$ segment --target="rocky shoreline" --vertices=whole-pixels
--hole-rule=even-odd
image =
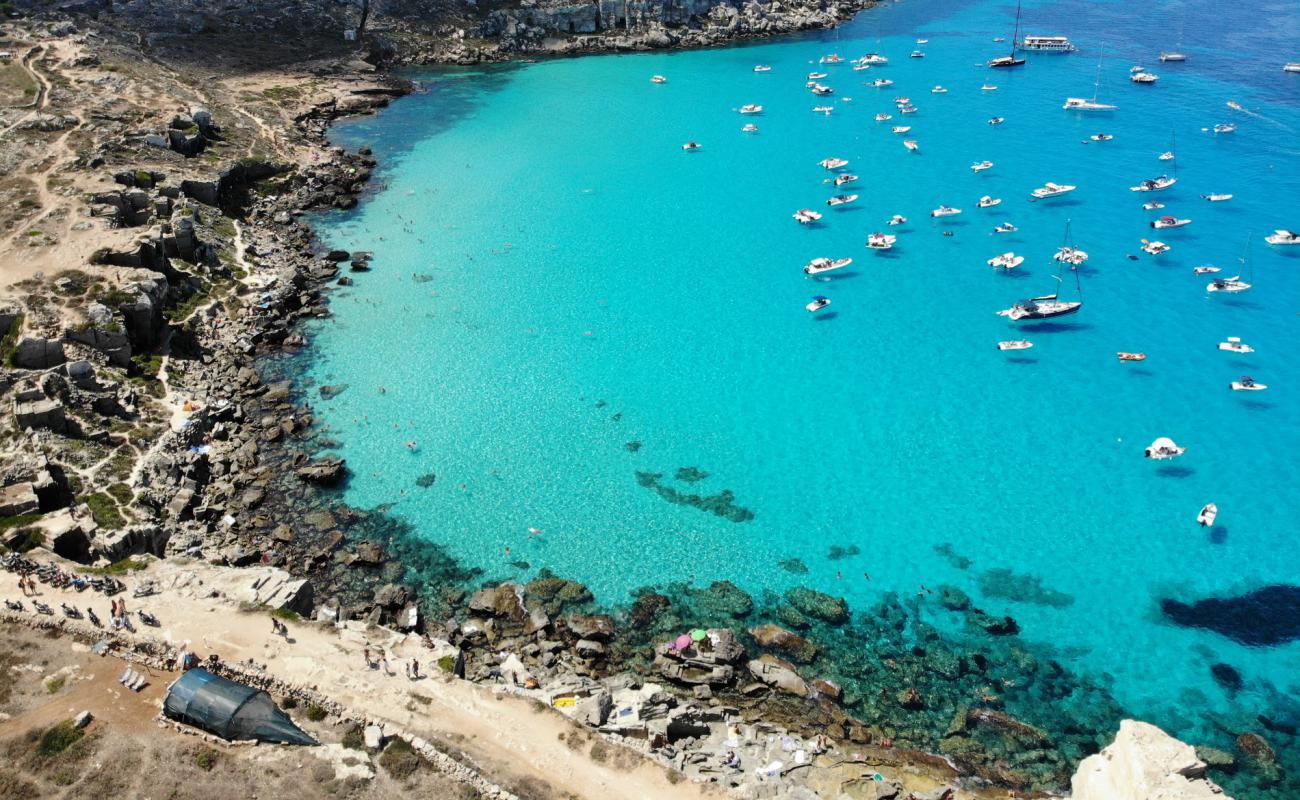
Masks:
[[[282,568],[297,577],[275,604],[331,623],[350,619],[430,635],[455,649],[453,671],[475,682],[516,684],[573,700],[564,706],[589,726],[627,740],[698,779],[727,783],[731,775],[701,754],[718,706],[748,722],[812,739],[817,734],[872,753],[877,765],[919,765],[965,789],[996,787],[1027,793],[1065,790],[1076,762],[1098,751],[1123,714],[1105,690],[1067,672],[1048,651],[1020,639],[1014,619],[987,615],[955,587],[940,587],[935,597],[889,598],[853,615],[843,600],[808,589],[756,599],[730,584],[648,588],[625,607],[599,609],[584,586],[544,572],[526,585],[481,586],[483,575],[414,536],[407,524],[384,513],[350,508],[339,497],[348,472],[314,422],[308,394],[332,389],[295,384],[295,357],[307,344],[303,323],[328,317],[327,290],[370,268],[365,253],[322,252],[303,214],[355,206],[378,166],[370,154],[331,147],[325,137],[334,119],[373,112],[414,87],[347,59],[312,67],[314,96],[270,84],[259,94],[279,115],[242,121],[233,109],[193,103],[145,132],[125,124],[99,141],[79,120],[32,133],[34,141],[80,132],[90,138],[72,169],[111,178],[113,188],[74,198],[91,222],[117,232],[80,264],[17,282],[22,292],[0,315],[11,336],[2,386],[15,402],[4,472],[6,547],[44,547],[79,562],[117,562],[137,554],[196,557],[217,565]],[[750,21],[701,29],[657,45],[613,32],[566,39],[545,52],[703,45],[738,36],[786,32]],[[84,22],[39,23],[33,34],[67,42],[65,58],[45,73],[97,70],[100,46],[115,33]],[[391,61],[484,61],[533,51],[504,43],[487,50],[452,35],[426,50],[405,49]],[[650,684],[664,695],[640,698],[633,721],[614,712]],[[807,26],[827,24],[861,6],[832,6]],[[35,120],[58,116],[37,106]]]

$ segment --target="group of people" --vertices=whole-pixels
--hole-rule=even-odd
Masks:
[[[112,600],[111,611],[111,627],[116,630],[124,627],[129,630],[131,626],[128,618],[128,614],[124,598],[117,598]]]
[[[390,660],[385,652],[381,649],[377,654],[368,647],[364,647],[363,654],[367,668],[373,670],[381,669],[387,675],[391,676],[395,675]],[[402,661],[406,677],[410,680],[418,680],[426,677],[426,673],[422,672],[419,660],[413,658],[408,661]],[[431,645],[431,640],[427,643]]]
[[[19,575],[18,585],[24,596],[35,596],[39,594],[35,577],[30,575]]]

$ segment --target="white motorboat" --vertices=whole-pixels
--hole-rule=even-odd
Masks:
[[[830,305],[831,301],[827,298],[823,296],[815,296],[805,307],[808,312],[814,313],[823,309]]]
[[[903,145],[909,150],[913,152],[919,152],[919,145],[917,140],[911,139],[907,139],[903,141]]]
[[[1175,228],[1182,227],[1191,223],[1191,219],[1181,219],[1171,216],[1163,216],[1150,222],[1150,227],[1158,229]]]
[[[929,40],[925,38],[918,38],[915,43],[918,45],[924,45],[929,43]]]
[[[1287,62],[1283,68],[1284,72],[1293,73],[1300,73],[1300,62]]]
[[[892,115],[887,113],[881,112],[876,114],[874,119],[878,122],[882,122],[887,121],[892,119]]]
[[[893,101],[898,105],[906,105],[910,103],[910,98],[906,96],[896,96]]]
[[[990,208],[998,205],[1003,201],[999,198],[996,198],[986,195],[978,199],[977,206],[980,208]]]
[[[1076,269],[1090,258],[1087,252],[1075,246],[1072,236],[1072,220],[1067,220],[1062,244],[1052,258],[1057,262],[1070,265],[1072,269]]]
[[[1162,209],[1166,206],[1164,204],[1157,201],[1152,201],[1147,203],[1143,204],[1142,208],[1145,210],[1155,210]]]
[[[870,84],[877,88],[882,88],[894,85],[892,79],[883,78],[881,79],[876,79]]]
[[[1077,50],[1066,36],[1042,36],[1026,35],[1020,42],[1016,43],[1016,48],[1022,50],[1055,53],[1069,53]]]
[[[1025,350],[1033,347],[1033,343],[1028,340],[1010,340],[998,342],[997,347],[1000,351],[1004,351]]]
[[[1159,79],[1158,75],[1144,71],[1140,71],[1131,74],[1129,79],[1133,82],[1142,85],[1154,85]]]
[[[909,132],[913,128],[910,126],[903,126],[893,126],[892,133],[897,134],[905,134]]]
[[[1230,123],[1221,123],[1215,125],[1212,129],[1213,133],[1218,134],[1234,133],[1237,128],[1236,124]]]
[[[990,118],[987,122],[988,125],[993,126],[999,125],[1005,122],[1005,118],[998,116]]]
[[[937,85],[930,90],[932,94],[938,94],[947,93],[948,89],[940,85]]]
[[[1265,241],[1271,245],[1300,245],[1300,233],[1284,229],[1278,229],[1271,235],[1265,237]]]
[[[830,170],[834,170],[842,168],[848,165],[850,161],[836,157],[829,157],[819,162],[819,165],[825,169]]]
[[[1183,62],[1187,60],[1187,55],[1179,51],[1162,51],[1159,56],[1161,63],[1179,62]]]
[[[1171,250],[1171,246],[1160,241],[1149,241],[1143,240],[1144,243],[1140,249],[1152,256],[1160,255]]]
[[[1234,391],[1262,391],[1269,387],[1265,384],[1259,383],[1249,376],[1243,376],[1237,381],[1230,382],[1230,388]]]
[[[913,50],[910,55],[911,58],[925,58],[925,53],[920,50]]]
[[[1201,195],[1202,198],[1210,202],[1223,202],[1232,199],[1234,195],[1230,193],[1212,193],[1210,194],[1205,194]]]
[[[823,72],[813,72],[808,74],[807,79],[815,83],[815,82],[828,77],[828,74]]]
[[[820,58],[818,63],[825,64],[838,64],[845,60],[837,54],[830,54]]]
[[[1227,278],[1215,279],[1207,286],[1207,291],[1211,292],[1234,293],[1238,293],[1243,292],[1251,288],[1251,284],[1240,280],[1240,276],[1232,276]]]
[[[754,115],[761,114],[764,110],[762,105],[756,104],[745,104],[738,109],[738,113],[745,115]]]
[[[886,224],[890,226],[895,226],[907,223],[907,218],[899,214],[894,214]]]
[[[999,88],[995,85],[985,83],[980,87],[982,91],[995,91]]]
[[[1055,197],[1066,194],[1075,190],[1078,186],[1065,184],[1058,184],[1051,182],[1047,182],[1044,186],[1032,191],[1032,196],[1037,199],[1045,199]]]
[[[1004,233],[1012,233],[1018,231],[1018,228],[1009,222],[1004,222],[994,228],[993,233],[997,234]]]
[[[1200,511],[1197,516],[1197,523],[1203,527],[1212,527],[1217,519],[1218,509],[1216,504],[1212,502],[1205,505]]]
[[[841,206],[855,201],[859,198],[859,194],[846,194],[842,195],[837,195],[832,197],[827,200],[827,205],[833,207]]]
[[[858,176],[846,173],[838,175],[834,180],[833,184],[838,187],[854,182],[858,180]]]
[[[752,123],[748,123],[741,128],[742,132],[751,133],[757,132],[759,130],[758,126]]]
[[[1168,188],[1177,183],[1177,178],[1164,175],[1155,178],[1142,180],[1138,185],[1130,186],[1130,191],[1137,192],[1143,192],[1160,191]]]
[[[884,65],[889,63],[889,59],[886,57],[877,53],[870,53],[858,59],[858,63],[870,65]]]
[[[1018,267],[1024,262],[1025,258],[1017,255],[1013,252],[1007,252],[986,260],[989,265],[996,268],[1009,270]]]
[[[662,75],[653,75],[650,80],[653,84],[663,84],[667,82],[667,78]]]
[[[682,145],[682,149],[686,151],[691,151],[700,149],[702,146],[701,144],[695,141],[689,141]]]
[[[759,64],[753,67],[753,71],[757,73],[761,73],[770,72],[772,68],[770,65]]]
[[[1254,353],[1254,348],[1247,344],[1243,343],[1240,337],[1227,337],[1226,341],[1218,343],[1218,350],[1242,354]]]
[[[973,172],[978,173],[989,169],[993,167],[994,163],[988,160],[986,160],[973,164],[970,168]]]
[[[812,93],[819,96],[828,96],[834,94],[834,90],[830,87],[819,83],[810,88]]]
[[[1089,137],[1091,141],[1102,142],[1113,140],[1114,136],[1110,134],[1102,133],[1096,133],[1098,134],[1093,134]]]
[[[1195,267],[1193,271],[1195,276],[1202,276],[1202,275],[1219,273],[1222,268],[1212,265],[1204,265]]]
[[[962,214],[961,209],[957,208],[949,207],[945,205],[941,205],[929,213],[932,218],[938,218],[952,216]]]
[[[820,106],[814,106],[813,111],[823,113],[827,115],[831,114],[834,110],[833,106],[818,105]]]
[[[1151,445],[1146,448],[1145,453],[1146,458],[1157,460],[1168,460],[1183,455],[1186,451],[1186,447],[1180,447],[1171,439],[1167,437],[1159,437]]]
[[[822,218],[822,214],[813,210],[804,208],[796,211],[792,216],[798,223],[806,225],[818,221]]]
[[[1171,151],[1166,151],[1158,156],[1159,160],[1166,161],[1170,161],[1175,159],[1175,154]]]
[[[898,238],[893,235],[881,233],[870,233],[866,245],[869,248],[879,250],[887,250],[892,248]]]
[[[803,269],[805,274],[812,275],[843,268],[851,264],[854,259],[850,258],[833,259],[822,257],[811,260]]]
[[[917,113],[919,109],[915,106],[910,104],[903,104],[899,106],[899,112],[902,114],[912,114]]]

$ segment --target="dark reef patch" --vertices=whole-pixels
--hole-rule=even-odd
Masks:
[[[987,597],[1006,599],[1010,601],[1061,608],[1074,604],[1073,596],[1044,586],[1040,577],[1032,575],[1020,574],[1004,568],[989,569],[980,574],[978,580],[981,593]]]
[[[809,570],[802,560],[795,558],[791,558],[778,562],[782,569],[788,572],[796,574],[808,574]]]
[[[850,545],[847,547],[842,547],[838,545],[832,545],[829,549],[827,559],[831,561],[835,561],[854,556],[859,555],[861,551],[856,545]]]
[[[663,485],[661,481],[663,474],[641,471],[636,471],[636,479],[639,485],[653,490],[661,497],[671,503],[694,507],[724,518],[736,523],[742,523],[754,519],[755,515],[751,510],[735,504],[735,494],[726,488],[714,495],[704,495],[684,493],[672,487]]]
[[[709,477],[710,473],[702,470],[694,466],[679,467],[675,474],[676,480],[682,482],[693,483],[701,481]]]
[[[1230,665],[1225,663],[1220,662],[1212,665],[1210,670],[1213,677],[1218,684],[1230,692],[1235,692],[1243,688],[1244,682],[1240,672]]]
[[[968,569],[973,563],[972,559],[957,553],[951,544],[945,542],[933,546],[934,551],[946,559],[953,567],[963,570]]]
[[[1160,600],[1160,609],[1172,622],[1185,627],[1198,627],[1212,630],[1240,643],[1253,646],[1271,646],[1300,639],[1300,586],[1280,584],[1274,584],[1235,597],[1223,598],[1208,598],[1190,604],[1169,598]]]

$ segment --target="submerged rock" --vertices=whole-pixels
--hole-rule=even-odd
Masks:
[[[842,598],[836,597],[804,587],[796,587],[786,592],[785,597],[792,607],[802,614],[833,624],[842,624],[847,621],[849,616],[847,602]]]
[[[809,663],[817,656],[818,648],[815,644],[792,632],[773,624],[765,624],[750,628],[748,632],[760,647],[779,651],[796,662]]]
[[[342,480],[345,474],[345,460],[337,458],[329,458],[316,461],[298,469],[295,473],[303,480],[323,486],[335,486]]]
[[[1073,596],[1044,586],[1039,576],[1016,573],[1008,569],[997,568],[984,571],[979,577],[979,585],[982,595],[991,598],[1000,598],[1018,602],[1055,607],[1065,607],[1074,604]]]
[[[1244,682],[1240,672],[1228,664],[1220,662],[1211,666],[1211,673],[1216,682],[1229,691],[1234,692],[1239,690],[1243,687]]]
[[[1270,646],[1300,639],[1300,586],[1278,584],[1264,587],[1237,597],[1204,599],[1190,604],[1167,598],[1160,601],[1161,611],[1175,623],[1187,627],[1199,627],[1209,629],[1249,646]]]

